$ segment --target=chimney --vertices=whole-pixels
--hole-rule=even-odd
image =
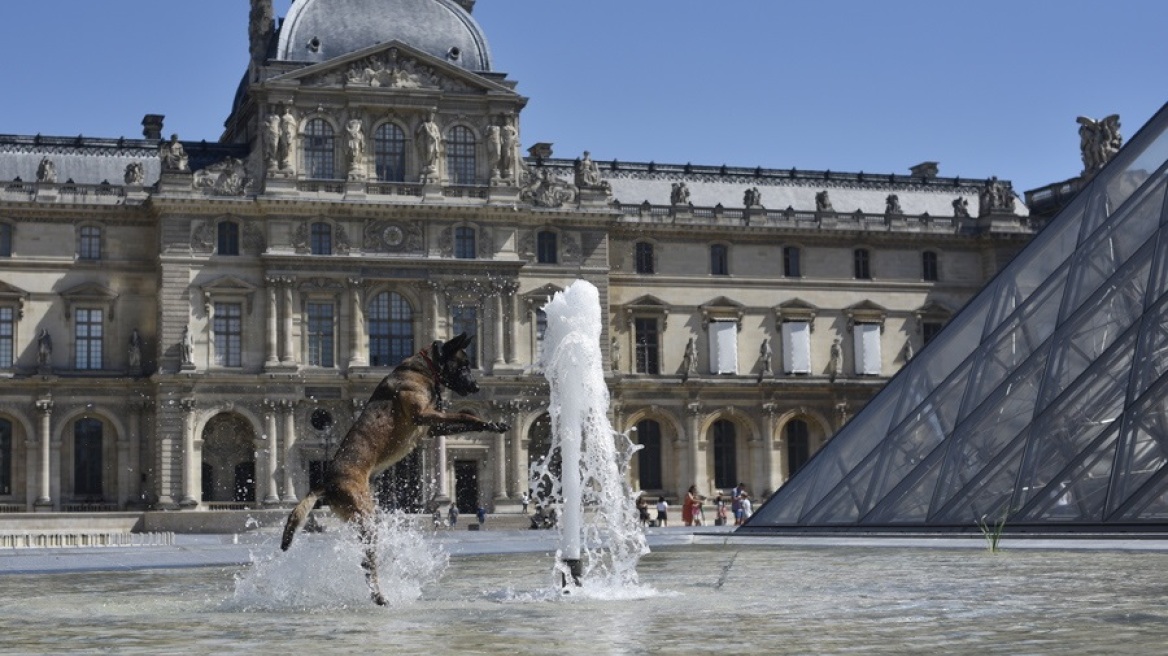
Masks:
[[[143,133],[144,138],[148,140],[161,140],[162,138],[164,115],[148,114],[142,119]]]

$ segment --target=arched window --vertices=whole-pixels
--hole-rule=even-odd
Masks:
[[[92,499],[101,499],[103,492],[103,424],[95,419],[86,418],[76,421],[74,428],[74,471],[73,492],[75,497],[88,497]]]
[[[651,274],[655,273],[654,249],[653,244],[646,242],[638,242],[635,244],[634,263],[635,272],[639,274]]]
[[[639,422],[636,426],[636,440],[643,448],[637,451],[640,490],[663,490],[661,433],[660,424],[656,421],[647,419]]]
[[[311,224],[310,235],[310,252],[314,255],[330,255],[333,253],[332,244],[332,227],[326,222],[315,222]]]
[[[239,224],[233,221],[221,221],[217,226],[217,247],[216,251],[218,255],[239,255]]]
[[[789,476],[793,476],[810,458],[810,434],[808,425],[804,420],[795,419],[787,423],[785,430],[786,434],[788,469]]]
[[[335,179],[335,140],[333,128],[329,123],[322,119],[312,119],[306,126],[303,142],[305,174],[309,179]]]
[[[854,278],[859,279],[871,279],[870,254],[868,249],[854,249]]]
[[[448,176],[451,183],[459,185],[470,185],[475,183],[476,163],[476,140],[470,129],[463,126],[455,126],[450,131],[446,143]]]
[[[554,264],[558,262],[558,243],[557,234],[552,231],[540,231],[537,235],[537,263]]]
[[[728,256],[728,247],[722,244],[715,244],[710,247],[710,271],[711,275],[729,275]]]
[[[737,485],[736,431],[733,423],[726,420],[719,420],[713,423],[712,431],[713,437],[714,484],[718,489],[731,488]]]
[[[394,123],[385,123],[378,127],[374,136],[374,147],[376,174],[378,180],[389,182],[405,182],[405,165],[406,143],[404,131]]]
[[[407,300],[396,292],[384,292],[377,295],[370,304],[368,316],[370,347],[370,362],[372,366],[395,366],[414,353],[413,311]]]
[[[0,419],[0,495],[8,495],[12,494],[12,484],[13,432],[12,423],[6,419]]]
[[[935,252],[926,251],[922,253],[922,279],[925,281],[935,281],[939,280],[938,256]]]

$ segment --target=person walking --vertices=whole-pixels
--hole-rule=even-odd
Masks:
[[[527,491],[525,491],[522,496],[521,500],[522,506],[522,514],[528,514],[528,510],[530,502],[530,493]]]
[[[456,525],[459,513],[456,503],[452,503],[448,511],[448,518],[449,524],[452,528]]]
[[[650,521],[649,506],[648,502],[643,495],[642,495],[637,498],[636,506],[638,513],[639,522],[642,527],[647,527]]]
[[[668,511],[669,505],[664,496],[660,496],[656,506],[657,510],[657,525],[663,527],[668,526]]]
[[[693,514],[694,508],[697,503],[698,495],[696,485],[691,485],[687,491],[683,499],[682,514],[682,521],[685,526],[693,526]]]

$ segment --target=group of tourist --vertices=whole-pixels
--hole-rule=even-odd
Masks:
[[[715,516],[713,524],[717,526],[726,525],[729,521],[732,514],[735,526],[742,525],[753,513],[753,503],[744,483],[740,483],[729,495],[729,502],[721,493],[715,497],[713,504]],[[702,526],[706,524],[703,507],[707,497],[700,494],[696,485],[690,485],[682,501],[681,519],[685,526]],[[641,526],[650,526],[667,527],[669,519],[669,504],[665,496],[660,496],[656,504],[656,516],[655,523],[650,516],[649,502],[642,494],[637,500],[636,505]]]

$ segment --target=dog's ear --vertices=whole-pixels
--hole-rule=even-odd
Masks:
[[[442,348],[443,354],[446,358],[452,356],[457,352],[466,348],[471,343],[472,337],[468,336],[465,331],[445,343]]]

